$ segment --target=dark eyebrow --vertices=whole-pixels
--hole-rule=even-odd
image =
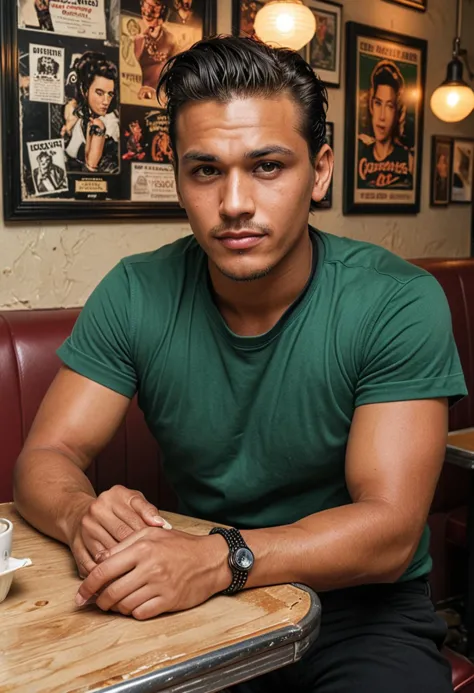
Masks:
[[[289,155],[294,155],[293,151],[285,147],[278,145],[270,145],[265,147],[251,151],[245,153],[245,158],[249,158],[254,159],[261,158],[272,154]]]
[[[182,158],[183,160],[188,161],[198,161],[210,163],[219,161],[219,157],[201,152],[193,150],[186,153]]]
[[[279,145],[270,145],[258,149],[247,152],[244,154],[245,158],[256,159],[264,157],[272,154],[289,155],[294,155],[294,151]],[[193,150],[186,153],[182,158],[185,161],[198,161],[208,163],[218,162],[220,161],[219,157],[199,151]]]

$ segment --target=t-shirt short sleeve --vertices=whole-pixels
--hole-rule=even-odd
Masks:
[[[450,310],[444,291],[433,276],[427,274],[415,277],[397,289],[376,318],[365,342],[361,368],[355,392],[355,406],[373,403],[447,397],[451,405],[468,393],[453,335]]]
[[[137,379],[132,356],[132,322],[131,295],[127,273],[123,263],[119,263],[115,268],[111,270],[92,293],[81,312],[71,334],[56,352],[65,365],[81,375],[90,379],[131,399],[137,390]]]

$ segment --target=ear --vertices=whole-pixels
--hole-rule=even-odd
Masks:
[[[314,178],[314,183],[311,197],[313,201],[320,202],[325,196],[329,187],[333,173],[334,159],[333,151],[331,149],[328,144],[324,144],[318,153],[313,164],[315,177]]]

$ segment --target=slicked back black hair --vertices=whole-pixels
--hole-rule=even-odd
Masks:
[[[171,58],[163,69],[157,89],[158,97],[164,95],[169,119],[170,141],[176,160],[176,121],[180,109],[185,103],[212,100],[225,103],[235,98],[256,97],[268,98],[287,93],[299,107],[301,116],[298,130],[307,142],[310,157],[313,161],[326,140],[325,127],[327,104],[327,92],[322,82],[316,76],[311,68],[299,54],[289,49],[270,47],[262,42],[246,37],[219,36],[199,41],[187,50]],[[310,207],[318,207],[315,202]]]

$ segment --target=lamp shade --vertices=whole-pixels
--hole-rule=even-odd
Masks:
[[[430,104],[431,109],[436,116],[441,120],[447,122],[458,122],[469,116],[474,108],[474,93],[472,89],[462,78],[462,65],[458,58],[454,58],[448,65],[447,75],[446,79],[433,93],[431,97]]]
[[[254,27],[256,35],[263,41],[271,45],[299,50],[313,38],[316,30],[316,20],[312,11],[299,0],[272,0],[264,5],[258,12],[255,18]]]

